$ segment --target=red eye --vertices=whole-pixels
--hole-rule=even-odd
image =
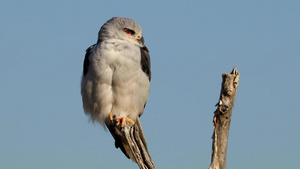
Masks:
[[[131,30],[127,29],[125,31],[126,33],[131,35],[135,33]]]
[[[127,29],[125,32],[128,34],[129,34],[133,33],[131,31]]]

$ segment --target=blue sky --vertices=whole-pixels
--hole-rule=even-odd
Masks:
[[[208,167],[210,163],[212,126],[212,116],[219,96],[222,72],[230,72],[235,65],[241,75],[231,125],[227,157],[227,168],[242,168],[246,169],[261,168],[265,169],[284,168],[298,168],[300,134],[300,116],[297,108],[299,95],[300,31],[300,1],[294,1],[202,1],[170,1],[166,2],[156,1],[49,1],[14,1],[2,0],[0,8],[0,68],[1,74],[0,93],[0,169],[90,169],[139,168],[136,164],[126,158],[119,150],[114,148],[113,138],[97,124],[90,123],[83,112],[80,93],[80,83],[85,49],[96,42],[98,31],[102,24],[115,15],[134,19],[142,26],[145,42],[150,51],[152,66],[151,90],[148,103],[141,120],[152,158],[157,167],[165,169],[184,168],[195,169]]]

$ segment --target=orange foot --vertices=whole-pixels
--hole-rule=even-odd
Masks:
[[[119,124],[121,121],[121,126],[122,128],[125,127],[126,121],[130,122],[130,124],[131,122],[133,126],[135,123],[133,120],[127,117],[119,117],[121,118],[116,118],[116,120]],[[114,118],[114,114],[113,116],[112,112],[110,112],[110,120],[113,120]]]

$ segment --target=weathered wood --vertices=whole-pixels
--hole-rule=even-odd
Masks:
[[[114,115],[112,121],[108,118],[106,122],[106,124],[111,133],[113,133],[112,135],[115,139],[115,144],[116,148],[120,148],[123,153],[130,159],[137,163],[140,168],[141,169],[156,169],[155,165],[154,164],[151,159],[150,155],[148,151],[146,140],[145,140],[139,119],[138,118],[135,124],[133,124],[127,121],[124,127],[121,127],[120,122],[117,121],[115,116]]]
[[[228,137],[231,119],[232,111],[234,107],[235,98],[239,82],[239,74],[235,66],[230,74],[223,72],[222,79],[222,86],[220,94],[219,102],[216,104],[217,108],[214,113],[213,123],[214,125],[214,132],[212,137],[213,141],[212,148],[212,152],[211,163],[209,169],[226,169],[226,159],[227,149]]]
[[[136,125],[129,126],[122,128],[122,132],[127,141],[134,156],[136,162],[140,168],[141,169],[156,169],[155,165],[154,164],[151,159],[150,155],[147,150],[145,146],[140,138],[139,129],[137,125],[135,124]]]
[[[156,169],[155,165],[154,164],[151,159],[149,152],[148,152],[146,147],[140,137],[140,133],[139,128],[137,124],[132,125],[132,124],[127,122],[124,128],[120,127],[120,124],[116,122],[115,118],[112,120],[108,121],[108,127],[114,134],[115,139],[118,138],[123,142],[124,149],[119,145],[117,145],[122,143],[116,143],[116,147],[117,148],[121,148],[121,149],[126,156],[131,159],[138,164],[139,168],[142,169]],[[126,152],[129,151],[131,152]]]

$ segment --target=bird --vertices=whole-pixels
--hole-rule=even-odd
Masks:
[[[151,72],[151,67],[149,51],[145,44],[141,26],[131,18],[113,17],[103,24],[98,33],[97,43],[89,47],[86,52],[83,64],[83,72],[81,82],[81,93],[84,112],[88,115],[93,122],[99,122],[104,128],[108,128],[115,141],[115,147],[120,148],[126,157],[135,161],[134,157],[130,150],[128,143],[122,139],[119,133],[115,129],[111,122],[114,118],[121,128],[125,127],[129,124],[138,126],[141,140],[145,146],[147,153],[148,151],[147,143],[141,126],[140,117],[143,113],[147,102],[150,90]]]

